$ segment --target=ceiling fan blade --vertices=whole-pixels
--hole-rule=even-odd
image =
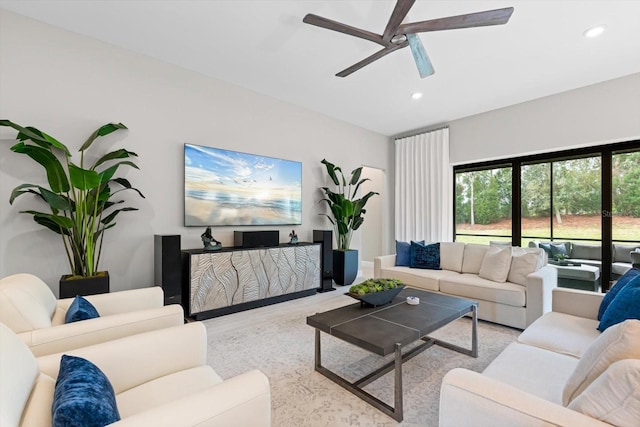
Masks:
[[[396,50],[406,47],[409,43],[405,41],[405,42],[398,44],[393,44],[379,51],[357,63],[340,72],[335,75],[341,77],[345,77],[360,69],[376,60],[381,58]]]
[[[400,25],[415,2],[415,0],[398,0],[391,15],[382,37],[386,42],[389,42],[395,33],[399,25]]]
[[[381,36],[377,34],[325,18],[312,14],[308,14],[303,18],[303,22],[312,25],[338,32],[351,35],[357,37],[377,43],[386,46],[390,43],[383,41]]]
[[[425,32],[476,27],[484,26],[499,25],[507,23],[514,10],[513,7],[486,11],[436,19],[411,23],[403,24],[398,27],[396,34],[418,33]]]
[[[433,74],[434,74],[434,69],[432,65],[421,41],[419,37],[415,34],[407,34],[407,39],[412,53],[421,78],[424,78]]]

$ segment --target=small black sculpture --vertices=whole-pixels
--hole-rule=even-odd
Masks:
[[[211,231],[211,227],[207,227],[205,231],[201,236],[202,241],[203,241],[205,251],[206,250],[219,250],[222,246],[221,242],[217,241],[212,235]],[[212,244],[212,242],[215,242],[215,245]]]
[[[293,229],[289,235],[290,239],[290,244],[297,244],[298,242],[298,237]]]

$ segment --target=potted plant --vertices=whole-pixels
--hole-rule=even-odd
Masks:
[[[108,273],[98,270],[105,231],[115,226],[114,220],[120,212],[138,210],[132,207],[115,208],[125,200],[113,200],[121,191],[132,190],[144,198],[143,194],[131,185],[127,179],[114,177],[119,167],[138,167],[131,159],[138,154],[122,149],[115,150],[101,156],[89,166],[85,166],[86,152],[98,138],[127,127],[121,123],[105,124],[92,133],[80,148],[80,162],[72,162],[70,150],[55,138],[33,127],[24,127],[8,120],[0,120],[0,126],[12,127],[18,131],[16,138],[19,142],[11,147],[11,151],[27,155],[46,170],[48,187],[27,183],[19,185],[12,192],[9,201],[11,205],[18,197],[28,193],[33,194],[48,207],[49,212],[30,210],[20,211],[33,216],[34,221],[61,236],[71,272],[60,280],[60,298],[66,298],[78,294],[87,295],[109,291]],[[93,289],[87,280],[98,284]]]
[[[331,214],[320,214],[327,217],[334,227],[334,233],[336,237],[337,247],[333,252],[333,263],[334,281],[340,285],[348,285],[354,282],[357,275],[358,261],[358,251],[350,249],[350,245],[353,232],[362,225],[366,211],[364,208],[368,200],[379,193],[370,191],[361,198],[357,197],[359,186],[370,179],[366,178],[361,179],[362,167],[357,168],[352,171],[349,181],[346,180],[341,168],[324,159],[320,162],[325,165],[327,173],[337,187],[335,191],[325,187],[321,187],[326,197],[322,199],[329,206]]]
[[[369,279],[356,285],[351,286],[348,293],[350,296],[361,301],[361,305],[377,306],[386,304],[392,301],[405,286],[403,282],[399,279],[387,278],[378,278],[376,279]]]

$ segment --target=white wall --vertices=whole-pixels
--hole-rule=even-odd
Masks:
[[[597,84],[453,121],[449,124],[450,128],[450,161],[454,164],[458,164],[537,153],[550,152],[573,147],[581,147],[636,139],[640,139],[640,73]]]
[[[128,204],[140,208],[139,212],[121,213],[114,229],[107,232],[101,267],[110,271],[112,291],[153,285],[153,234],[181,234],[183,248],[200,248],[202,228],[183,228],[183,144],[187,142],[300,161],[303,165],[303,225],[295,228],[302,241],[311,240],[313,228],[330,229],[330,223],[319,215],[320,186],[328,184],[319,160],[326,158],[348,170],[364,164],[389,171],[386,180],[393,176],[393,152],[390,138],[255,93],[241,88],[28,19],[0,9],[0,118],[36,127],[54,136],[75,151],[99,125],[114,121],[123,122],[130,130],[109,137],[104,151],[122,147],[138,153],[140,171],[126,171],[126,177],[145,194],[146,200],[126,195]],[[35,224],[29,215],[17,214],[21,210],[43,207],[28,196],[23,196],[10,206],[8,202],[11,190],[22,182],[44,183],[43,170],[27,157],[9,151],[16,132],[9,128],[0,128],[0,277],[19,272],[30,272],[42,277],[57,294],[59,276],[69,272],[60,237]],[[214,236],[225,245],[233,245],[233,230],[241,227],[213,228]],[[392,229],[392,215],[386,215],[382,246],[388,248]],[[393,205],[393,184],[387,181],[385,194],[381,195],[383,206]],[[287,241],[291,226],[263,228],[279,229],[281,242]],[[354,245],[357,249],[361,239],[355,237]]]
[[[383,254],[382,240],[380,237],[384,228],[385,212],[381,196],[373,196],[367,202],[365,220],[360,229],[361,243],[360,260],[373,263],[374,256]],[[380,169],[364,166],[362,172],[362,178],[370,179],[361,185],[360,194],[363,195],[371,191],[380,193],[381,195],[387,192],[384,186],[386,180],[384,171]]]

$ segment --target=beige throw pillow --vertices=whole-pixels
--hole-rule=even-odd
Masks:
[[[527,282],[527,276],[532,273],[542,268],[544,259],[541,253],[542,249],[533,249],[527,250],[523,248],[514,247],[513,250],[510,268],[507,280],[510,282],[526,286]]]
[[[563,405],[567,406],[577,397],[614,362],[625,359],[640,359],[640,320],[630,319],[607,328],[591,345],[585,352],[567,382],[563,391]]]
[[[487,251],[482,262],[479,273],[480,277],[497,282],[506,282],[511,264],[511,247],[497,248],[499,247],[490,247]]]
[[[461,272],[464,252],[465,244],[461,242],[440,242],[440,265],[443,270],[449,270],[459,272]]]
[[[637,427],[640,423],[640,359],[625,359],[613,363],[599,376],[578,396],[572,401],[568,408],[604,422],[620,427]]]
[[[462,273],[478,274],[483,260],[486,253],[488,249],[488,246],[484,245],[470,243],[465,245],[463,256]]]

